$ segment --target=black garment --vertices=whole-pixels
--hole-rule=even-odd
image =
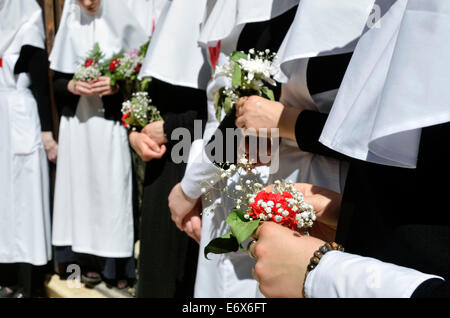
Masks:
[[[74,74],[70,74],[55,72],[54,79],[54,85],[55,97],[59,113],[62,116],[71,117],[75,116],[80,96],[72,94],[67,88],[69,83],[73,78]],[[121,111],[124,98],[120,91],[113,95],[102,96],[102,99],[105,110],[104,114],[104,118],[108,120],[121,121],[122,115]]]
[[[172,188],[183,178],[186,167],[185,163],[174,163],[171,158],[172,147],[179,141],[173,140],[167,144],[167,151],[164,157],[158,160],[153,160],[147,164],[142,212],[140,236],[141,243],[138,270],[138,279],[137,296],[148,298],[192,297],[195,280],[198,256],[198,244],[178,229],[171,219],[171,215],[168,206],[168,197]],[[159,109],[164,120],[164,131],[169,141],[174,128],[186,128],[194,137],[194,120],[199,119],[206,123],[207,113],[207,99],[205,91],[186,87],[172,85],[161,81],[157,79],[153,79],[149,89],[153,102]]]
[[[247,52],[252,48],[258,51],[263,51],[268,49],[272,52],[277,52],[283,41],[295,17],[298,6],[294,7],[274,19],[267,21],[251,23],[246,24],[239,37],[236,50]],[[214,134],[208,144],[212,145],[212,143],[217,137],[219,133],[224,139],[222,152],[223,158],[220,162],[214,162],[221,166],[223,162],[227,162],[233,163],[237,162],[237,153],[236,149],[230,153],[226,146],[235,144],[237,149],[240,141],[236,138],[233,140],[227,140],[226,128],[237,129],[235,124],[236,118],[234,109],[230,114],[225,117],[222,121]],[[278,100],[281,94],[281,84],[275,87],[271,87],[274,92],[275,99]],[[211,153],[207,152],[207,154],[213,162],[216,155],[213,148]]]
[[[52,131],[52,120],[50,102],[50,96],[48,74],[48,56],[45,50],[28,45],[24,45],[21,49],[20,55],[14,69],[14,74],[29,73],[31,80],[31,86],[30,88],[36,101],[37,102],[42,131]]]
[[[358,160],[351,160],[346,186],[344,192],[336,240],[345,246],[348,252],[415,269],[422,272],[440,276],[447,280],[450,278],[450,216],[445,200],[448,194],[448,187],[441,181],[446,181],[450,175],[448,161],[450,150],[445,146],[450,136],[450,123],[423,128],[422,132],[417,169],[405,169],[374,164]],[[321,154],[342,156],[320,144],[317,139],[323,127],[325,116],[305,112],[300,115],[297,125],[296,134],[299,145],[303,150]],[[414,297],[450,296],[448,282],[429,282],[421,285],[415,292]]]

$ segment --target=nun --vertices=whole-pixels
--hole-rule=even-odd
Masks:
[[[298,1],[246,1],[217,1],[204,25],[199,42],[208,49],[211,66],[222,65],[228,56],[236,50],[248,51],[253,48],[262,51],[268,49],[274,52],[278,50],[294,18],[297,9]],[[200,249],[195,290],[195,297],[213,297],[222,298],[235,297],[252,298],[260,296],[256,282],[251,275],[251,270],[255,262],[242,252],[218,255],[210,255],[206,259],[203,251],[205,247],[212,239],[228,232],[225,219],[234,206],[233,202],[219,191],[210,188],[207,201],[204,196],[202,204],[204,212],[202,216]],[[206,148],[209,142],[218,132],[228,128],[235,128],[234,123],[236,119],[234,114],[226,116],[222,112],[222,123],[217,122],[214,106],[214,96],[218,89],[228,84],[219,78],[211,81],[208,87],[209,121],[202,142],[196,141],[197,145],[193,145],[192,149],[197,149],[197,158],[192,158],[182,182],[173,189],[170,197],[173,217],[179,226],[189,232],[189,227],[183,225],[183,220],[187,224],[190,217],[188,208],[183,209],[190,202],[195,205],[203,194],[200,189],[205,187],[205,182],[218,173],[219,169],[208,157]],[[269,167],[257,167],[260,173],[261,182],[269,182]],[[224,148],[229,143],[234,143],[234,140],[224,140]],[[279,87],[276,94],[280,95]],[[212,205],[209,200],[213,201]]]
[[[132,189],[132,167],[127,130],[121,123],[121,106],[123,99],[117,86],[111,86],[109,77],[101,77],[93,82],[77,81],[71,80],[78,65],[97,42],[106,58],[123,51],[128,52],[139,47],[147,41],[147,35],[124,2],[116,0],[95,0],[87,1],[67,0],[65,4],[61,22],[50,57],[50,67],[55,73],[55,93],[61,116],[59,135],[60,146],[55,189],[53,227],[53,244],[55,248],[55,260],[62,264],[77,262],[81,267],[83,281],[89,284],[99,283],[101,276],[108,282],[115,283],[121,289],[135,279]]]
[[[320,135],[307,137],[310,151],[326,151],[351,158],[346,187],[338,209],[336,241],[344,246],[346,252],[332,251],[322,256],[317,266],[310,268],[304,286],[304,297],[448,297],[450,293],[450,274],[448,246],[450,242],[450,220],[446,208],[447,188],[440,182],[450,175],[448,165],[449,147],[442,146],[450,136],[449,89],[450,78],[448,74],[450,47],[445,40],[450,32],[450,3],[441,1],[398,0],[382,6],[383,14],[377,28],[373,28],[361,37],[331,112]],[[322,237],[294,237],[283,228],[265,224],[259,232],[259,239],[252,249],[252,254],[259,257],[255,273],[266,296],[300,297],[307,266],[313,254],[324,242]],[[286,242],[275,254],[263,256],[257,250],[270,248],[268,243],[276,239]],[[295,264],[288,273],[271,272],[270,263],[274,257],[278,264]],[[296,290],[286,287],[286,279],[294,282],[296,277],[300,277]],[[329,212],[326,208],[322,213],[329,216]]]
[[[204,51],[197,43],[201,23],[206,11],[206,0],[197,1],[195,6],[184,0],[167,1],[154,33],[140,75],[142,77],[153,77],[149,90],[153,103],[161,113],[163,120],[149,124],[140,132],[131,132],[130,143],[136,151],[148,163],[146,169],[140,236],[141,242],[138,268],[139,280],[137,288],[137,297],[158,297],[156,298],[192,297],[198,256],[198,244],[175,226],[171,220],[167,197],[173,186],[181,181],[185,171],[188,149],[181,153],[173,147],[179,142],[174,137],[178,128],[189,132],[191,136],[202,134],[202,123],[206,118],[206,86],[211,76]],[[195,120],[201,121],[197,128],[198,133],[194,133]]]
[[[19,298],[43,295],[43,283],[47,263],[51,259],[50,216],[48,163],[45,149],[49,149],[48,156],[54,161],[57,147],[51,132],[52,128],[50,110],[47,54],[45,50],[45,34],[41,9],[36,1],[16,0],[1,0],[0,7],[0,102],[0,213],[0,298]]]

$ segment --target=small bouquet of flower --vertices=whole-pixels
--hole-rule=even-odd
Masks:
[[[102,68],[100,63],[104,56],[104,55],[101,51],[98,43],[95,43],[94,48],[90,51],[82,64],[78,66],[73,78],[74,80],[87,81],[92,81],[102,76],[103,75]]]
[[[138,81],[138,75],[143,64],[150,41],[147,41],[139,50],[135,49],[129,53],[125,53],[113,56],[110,60],[106,62],[104,66],[105,70],[105,75],[111,78],[111,85],[114,86],[119,81],[124,82],[121,86],[124,90],[124,94],[126,97],[130,97],[132,91],[143,91],[147,90],[148,85],[151,80],[149,79],[145,79],[141,81]]]
[[[217,120],[220,120],[222,109],[224,109],[227,115],[230,113],[235,103],[240,97],[256,95],[272,100],[275,100],[273,91],[266,85],[277,86],[274,77],[278,71],[273,62],[276,56],[276,53],[271,53],[268,49],[264,51],[256,51],[252,48],[248,54],[241,51],[236,51],[229,57],[228,62],[221,66],[217,66],[215,71],[214,78],[224,76],[231,79],[231,87],[224,87],[217,91],[214,102]]]
[[[148,96],[148,92],[138,92],[132,94],[132,98],[122,104],[122,122],[125,127],[132,130],[136,131],[141,129],[150,123],[157,121],[162,120],[160,113],[155,106],[151,106],[151,100]]]
[[[205,248],[204,253],[206,258],[209,253],[219,254],[238,251],[239,248],[243,248],[241,244],[250,237],[262,222],[275,222],[296,231],[308,234],[308,229],[312,227],[316,219],[316,215],[312,206],[304,201],[302,193],[294,187],[293,182],[286,182],[276,181],[270,192],[266,191],[261,183],[255,182],[258,173],[253,164],[247,160],[245,154],[240,160],[238,165],[230,165],[227,170],[221,169],[220,180],[221,178],[223,188],[212,186],[222,191],[227,187],[227,180],[237,172],[240,180],[235,184],[233,192],[227,191],[224,192],[226,196],[234,201],[236,205],[234,209],[225,220],[231,231],[219,237],[212,240]],[[202,188],[202,192],[206,194],[206,188]],[[209,186],[214,183],[210,181]]]

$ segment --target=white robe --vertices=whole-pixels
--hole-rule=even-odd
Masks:
[[[47,159],[41,138],[41,128],[36,101],[28,88],[30,84],[29,74],[23,73],[15,75],[14,70],[22,45],[27,44],[43,48],[43,30],[40,10],[38,10],[32,20],[23,26],[11,40],[8,47],[1,55],[3,65],[0,69],[0,263],[28,263],[38,266],[45,265],[51,258],[51,252],[48,166]]]
[[[53,226],[53,246],[72,246],[72,251],[106,257],[122,258],[133,256],[132,176],[131,169],[131,159],[127,132],[121,123],[105,119],[102,101],[99,96],[80,97],[75,117],[61,117],[59,140],[59,154],[55,190]]]

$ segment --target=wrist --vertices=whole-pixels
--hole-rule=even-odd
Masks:
[[[284,106],[284,108],[279,121],[278,125],[280,137],[287,138],[295,141],[296,140],[295,129],[297,119],[301,112],[301,109],[294,107],[288,106]]]

